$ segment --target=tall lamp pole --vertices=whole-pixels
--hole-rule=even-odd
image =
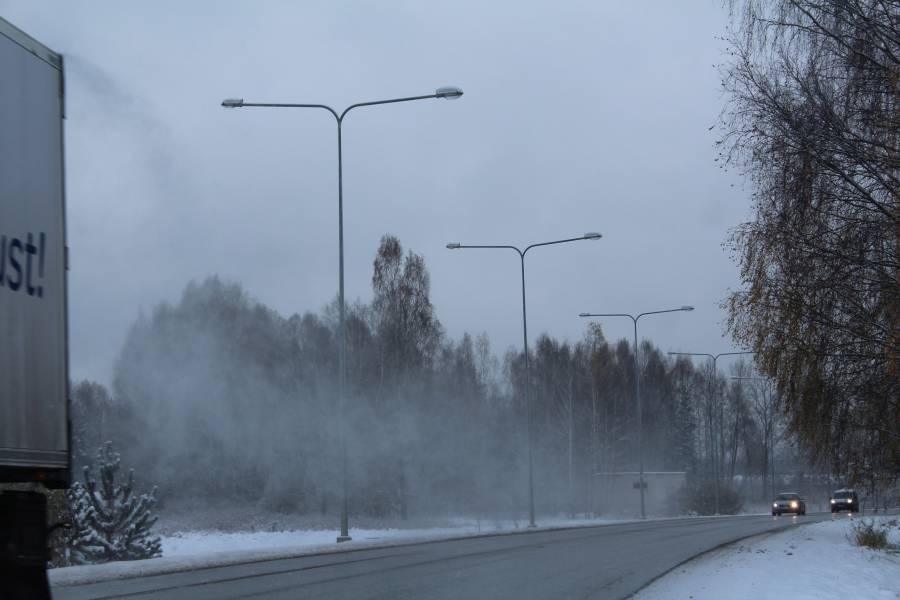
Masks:
[[[720,433],[718,430],[719,422],[713,432],[714,445],[713,468],[714,486],[715,514],[719,514],[720,510],[719,469],[719,457]],[[739,351],[737,352],[728,352],[716,354],[704,353],[678,352],[668,352],[669,355],[678,356],[698,356],[712,358],[713,367],[712,380],[714,385],[718,371],[717,368],[717,359],[724,356],[731,356],[753,354],[751,351]],[[721,402],[716,401],[717,417],[717,421],[720,421]]]
[[[640,318],[644,316],[658,314],[686,311],[693,311],[694,307],[685,305],[679,308],[656,311],[643,312],[635,316],[627,313],[580,313],[579,317],[627,317],[633,321],[634,331],[634,361],[635,395],[637,408],[638,424],[639,481],[641,518],[646,519],[645,504],[645,492],[642,433],[642,402],[640,392],[640,379],[638,357],[638,336],[637,325]]]
[[[530,249],[538,247],[585,240],[598,240],[603,236],[599,233],[589,232],[580,237],[533,244],[528,246],[523,250],[511,245],[465,245],[458,243],[449,243],[445,246],[450,250],[463,249],[507,249],[514,250],[520,258],[522,303],[523,337],[525,368],[525,387],[527,418],[528,472],[529,498],[529,527],[536,527],[534,501],[533,468],[533,410],[530,391],[530,375],[527,328],[525,282],[525,256]]]
[[[337,538],[337,542],[350,541],[348,517],[348,480],[347,449],[345,413],[346,362],[345,308],[344,291],[344,248],[343,215],[342,162],[342,126],[345,116],[354,108],[440,98],[447,99],[459,99],[464,93],[459,87],[440,87],[433,94],[356,103],[340,112],[325,104],[269,103],[256,103],[246,102],[242,99],[226,99],[220,104],[224,107],[229,108],[256,107],[273,108],[313,108],[326,110],[335,118],[337,127],[338,169],[338,230],[339,252],[339,316],[338,339],[338,402],[340,418],[339,430],[342,478],[342,494],[340,534]]]

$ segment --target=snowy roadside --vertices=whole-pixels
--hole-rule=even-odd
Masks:
[[[48,570],[51,586],[65,586],[231,565],[242,563],[295,557],[314,554],[331,553],[423,542],[492,535],[504,535],[537,531],[633,522],[637,519],[541,519],[541,525],[534,530],[509,522],[478,525],[471,521],[452,527],[413,529],[351,529],[352,541],[336,544],[334,530],[320,530],[245,532],[193,531],[162,536],[163,557],[151,559],[59,568]]]
[[[682,565],[633,596],[637,600],[759,600],[765,598],[789,598],[793,600],[865,598],[875,600],[900,598],[900,551],[877,551],[856,546],[850,541],[851,525],[860,518],[842,514],[829,521],[810,524],[777,533],[758,536],[719,549]],[[875,517],[876,523],[895,521],[889,532],[889,543],[900,544],[900,527],[896,525],[897,516]]]

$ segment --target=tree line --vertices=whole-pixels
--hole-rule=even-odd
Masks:
[[[86,380],[73,387],[73,433],[76,468],[88,463],[96,448],[109,439],[142,480],[156,485],[161,502],[193,498],[255,504],[268,509],[296,513],[334,513],[338,508],[340,485],[339,427],[347,428],[352,513],[377,517],[417,514],[460,514],[507,517],[527,512],[526,414],[523,352],[511,348],[498,358],[486,334],[451,339],[443,329],[430,298],[429,274],[422,256],[404,250],[396,237],[384,236],[373,260],[372,301],[347,306],[347,411],[340,415],[336,402],[337,306],[284,317],[252,298],[240,285],[215,278],[189,284],[176,304],[161,303],[134,322],[115,364],[111,389]],[[626,340],[609,342],[595,323],[573,343],[542,334],[531,351],[536,501],[541,513],[598,513],[596,498],[597,474],[638,470],[633,348]],[[646,470],[685,471],[693,484],[705,482],[717,472],[725,489],[734,486],[750,499],[771,495],[777,458],[786,470],[794,465],[774,390],[767,382],[734,380],[704,364],[668,357],[649,341],[642,341],[639,356],[643,406],[644,461]],[[749,373],[749,364],[738,364],[735,373]]]

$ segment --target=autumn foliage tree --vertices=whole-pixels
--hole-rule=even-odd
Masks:
[[[740,345],[754,349],[759,366],[776,381],[781,410],[814,456],[859,479],[896,478],[900,470],[900,268],[900,153],[900,3],[881,0],[748,0],[732,3],[737,23],[729,39],[732,59],[722,70],[729,103],[725,113],[722,161],[741,170],[751,181],[754,204],[753,219],[735,229],[729,243],[739,262],[743,286],[728,299],[730,333]]]

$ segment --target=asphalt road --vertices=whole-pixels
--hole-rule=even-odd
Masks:
[[[276,560],[54,589],[54,600],[74,600],[108,598],[151,598],[189,600],[245,598],[430,600],[443,599],[623,599],[682,562],[702,552],[751,535],[830,518],[828,513],[803,517],[744,516],[651,521],[416,544]]]

